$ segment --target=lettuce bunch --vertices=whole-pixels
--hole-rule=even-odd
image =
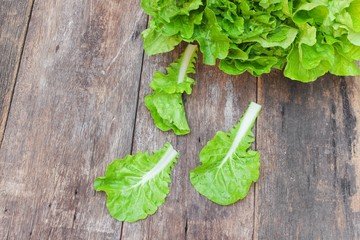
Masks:
[[[295,1],[287,0],[142,0],[141,4],[146,13],[151,16],[149,27],[142,33],[145,52],[150,55],[171,51],[181,42],[197,42],[203,55],[203,63],[214,66],[219,58],[219,68],[226,73],[237,75],[247,71],[256,76],[270,72],[272,68],[283,70],[286,77],[304,82],[311,82],[328,72],[340,76],[349,76],[360,75],[360,69],[356,61],[360,60],[360,0],[299,0]]]

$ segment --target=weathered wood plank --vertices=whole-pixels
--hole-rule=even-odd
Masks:
[[[246,74],[239,76],[233,76],[227,75],[218,70],[214,67],[204,66],[200,64],[197,77],[199,81],[189,102],[189,115],[194,117],[189,119],[192,125],[193,135],[179,144],[186,160],[186,164],[183,168],[187,170],[187,174],[185,179],[187,190],[187,200],[186,204],[187,208],[187,239],[211,239],[215,240],[222,239],[252,239],[253,229],[254,203],[254,197],[253,186],[246,198],[230,206],[220,206],[210,201],[195,191],[189,181],[188,172],[199,164],[199,159],[198,155],[207,142],[213,138],[217,131],[229,131],[232,126],[237,123],[244,112],[250,101],[256,101],[256,78]]]
[[[94,178],[104,174],[106,165],[117,156],[130,153],[136,108],[136,104],[142,61],[142,42],[138,34],[145,28],[147,19],[139,5],[140,1],[76,1],[67,0],[63,1],[39,1],[35,2],[22,62],[3,143],[0,153],[0,227],[1,239],[120,239],[121,223],[113,220],[108,213],[105,206],[106,195],[102,193],[95,194],[92,185]]]
[[[183,201],[183,192],[179,191],[175,192],[182,180],[179,175],[175,178],[177,172],[181,171],[176,163],[173,173],[170,193],[166,200],[164,205],[159,208],[155,215],[151,216],[144,220],[133,223],[124,223],[121,239],[125,240],[166,239],[183,239],[183,235],[181,231],[184,228],[183,205],[178,203]],[[161,148],[168,140],[177,151],[176,140],[173,133],[164,133],[157,129],[154,124],[149,113],[144,104],[144,96],[152,92],[148,85],[152,79],[154,71],[163,69],[177,56],[177,52],[167,54],[159,55],[155,57],[150,57],[145,55],[144,59],[139,96],[139,100],[136,121],[132,152],[133,154],[139,151],[143,152],[147,150],[151,152]],[[169,217],[173,218],[178,224],[170,226],[166,223],[173,224],[169,222]],[[153,229],[151,226],[151,222],[157,226]]]
[[[32,6],[33,0],[22,0],[16,1],[0,0],[0,146],[3,139],[4,132],[9,110],[17,73],[19,66],[22,51],[26,34],[28,23],[30,19],[30,14]]]
[[[174,52],[153,57],[145,57],[141,85],[135,133],[133,152],[149,150],[153,151],[163,145],[166,141],[170,141],[181,156],[173,171],[170,193],[165,203],[156,214],[142,221],[135,223],[124,223],[122,239],[242,239],[251,239],[253,228],[253,190],[245,200],[228,207],[218,206],[197,193],[190,183],[189,178],[189,171],[199,164],[198,155],[201,149],[214,135],[219,130],[228,130],[239,118],[250,100],[256,101],[256,79],[247,75],[236,77],[226,75],[213,67],[203,65],[200,58],[195,77],[197,83],[193,89],[193,93],[189,96],[184,96],[187,115],[192,132],[186,136],[175,137],[173,133],[163,133],[155,127],[148,111],[144,105],[143,100],[144,96],[150,93],[149,83],[155,70],[164,70],[184,49],[184,44]]]
[[[351,113],[356,120],[356,125],[354,129],[355,133],[354,139],[352,139],[352,144],[351,163],[353,168],[351,174],[352,178],[355,182],[350,183],[354,186],[355,191],[350,192],[350,203],[351,215],[352,219],[351,220],[354,227],[354,239],[360,239],[360,138],[359,134],[360,122],[359,124],[360,116],[360,77],[356,77],[352,78],[346,78],[347,84],[347,93],[349,100],[349,109],[352,110]]]
[[[263,105],[263,112],[258,122],[257,135],[257,145],[262,154],[262,160],[261,177],[256,187],[256,212],[255,239],[359,239],[359,219],[358,198],[352,200],[352,196],[359,196],[356,182],[359,165],[358,120],[360,107],[359,102],[359,83],[353,78],[345,79],[327,75],[311,84],[305,84],[284,79],[281,73],[275,72],[259,79],[259,103]]]

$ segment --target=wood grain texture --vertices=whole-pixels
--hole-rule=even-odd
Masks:
[[[157,213],[143,221],[134,224],[124,223],[122,239],[243,239],[251,239],[253,232],[253,216],[254,212],[253,201],[253,189],[245,200],[226,207],[216,205],[197,193],[190,183],[189,178],[189,172],[199,164],[198,154],[202,148],[215,134],[219,130],[228,130],[238,121],[249,101],[256,101],[256,78],[245,75],[236,77],[227,75],[210,66],[203,66],[201,58],[198,62],[197,73],[194,77],[197,81],[192,94],[184,97],[186,111],[191,129],[191,134],[184,136],[175,137],[173,133],[163,133],[155,127],[148,111],[143,103],[144,96],[150,93],[149,83],[152,79],[154,71],[159,70],[163,71],[171,62],[175,60],[187,45],[183,44],[175,52],[154,57],[145,57],[141,85],[135,132],[133,152],[144,151],[148,149],[152,151],[162,146],[166,141],[170,141],[180,154],[180,158],[174,168],[172,176],[171,190],[164,205],[160,207]]]
[[[130,153],[136,108],[136,104],[142,61],[142,42],[139,34],[145,28],[147,19],[139,5],[139,1],[35,1],[32,17],[9,118],[2,147],[0,151],[0,239],[120,239],[121,223],[113,220],[108,213],[105,204],[105,194],[95,192],[92,186],[94,178],[104,174],[105,167],[114,157]]]
[[[183,97],[192,133],[186,136],[177,137],[172,132],[164,133],[156,128],[143,102],[144,96],[151,92],[149,85],[155,70],[163,70],[186,48],[184,43],[173,52],[151,57],[143,56],[140,34],[147,24],[147,18],[140,8],[140,0],[35,1],[19,72],[17,72],[32,2],[0,0],[0,81],[0,140],[5,123],[11,98],[11,107],[0,151],[0,239],[120,239],[124,240],[183,239],[262,239],[335,239],[360,240],[360,143],[359,139],[360,109],[360,78],[341,78],[328,75],[313,83],[305,84],[285,79],[279,71],[257,79],[249,75],[229,76],[210,66],[203,66],[201,57],[197,65],[196,84],[191,95]],[[199,165],[198,153],[218,130],[227,131],[236,123],[250,101],[256,100],[264,106],[257,123],[255,147],[261,152],[261,174],[258,182],[245,199],[230,206],[217,206],[195,191],[189,180],[189,171]],[[136,223],[121,223],[111,218],[105,206],[105,193],[95,193],[92,186],[95,177],[103,175],[106,167],[113,159],[141,151],[155,151],[168,140],[181,155],[173,170],[170,194],[156,214]],[[11,94],[16,79],[16,87],[12,99]]]
[[[354,239],[360,239],[360,135],[359,137],[360,122],[360,77],[353,77],[351,78],[346,78],[348,91],[347,95],[349,100],[349,107],[352,111],[351,112],[353,119],[357,119],[355,129],[354,127],[355,134],[356,132],[354,139],[352,139],[352,143],[351,150],[352,150],[351,157],[351,164],[353,168],[351,173],[353,182],[351,183],[354,187],[355,191],[350,192],[350,205],[351,213],[350,217],[352,222],[354,226]]]
[[[20,61],[26,34],[28,23],[30,19],[30,14],[32,6],[33,0],[20,0],[14,1],[4,0],[0,0],[0,147],[2,142],[6,123],[13,93]]]
[[[261,176],[256,189],[256,212],[255,239],[359,239],[359,211],[353,206],[358,206],[358,194],[359,185],[356,185],[357,174],[359,167],[358,139],[359,93],[359,84],[353,77],[348,79],[327,75],[313,83],[305,84],[284,79],[281,73],[275,72],[259,79],[259,103],[263,105],[263,112],[258,122],[257,145],[262,154]],[[353,195],[357,198],[352,200]]]

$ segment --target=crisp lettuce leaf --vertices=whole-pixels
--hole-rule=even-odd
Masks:
[[[182,96],[183,93],[191,94],[193,85],[196,81],[187,75],[195,73],[195,64],[197,57],[197,46],[195,45],[189,44],[182,55],[167,68],[166,67],[167,74],[157,71],[154,75],[154,80],[150,83],[150,87],[155,91],[153,93],[145,97],[145,105],[149,110],[156,126],[163,131],[173,130],[176,135],[184,135],[189,133],[190,129],[186,117]]]
[[[316,52],[316,49],[311,49],[313,48],[308,47],[309,51],[302,51],[302,55],[300,55],[300,50],[298,46],[294,46],[294,47],[288,56],[287,63],[284,71],[284,75],[292,79],[296,79],[304,82],[308,82],[315,81],[319,77],[323,75],[330,70],[331,66],[330,62],[326,59],[326,55],[322,56],[322,52]],[[313,55],[306,57],[310,59],[314,63],[312,67],[305,68],[303,63],[310,64],[305,61],[302,61],[302,56],[308,54],[313,54]],[[314,57],[314,61],[312,59],[311,57]]]
[[[142,36],[144,40],[144,46],[145,52],[149,55],[153,55],[173,50],[182,40],[182,38],[178,35],[169,35],[171,36],[166,35],[160,30],[158,29],[154,20],[150,20],[150,27],[142,32]]]
[[[200,46],[200,49],[203,54],[203,60],[205,64],[211,65],[215,65],[217,59],[223,59],[227,56],[230,44],[230,40],[225,33],[222,32],[221,28],[217,22],[215,13],[210,9],[206,6],[204,13],[202,21],[202,25],[195,27],[193,39],[196,39]]]
[[[219,66],[220,69],[226,73],[233,75],[236,75],[241,74],[247,71],[253,75],[255,76],[259,76],[266,73],[270,73],[271,69],[278,63],[279,59],[275,56],[256,56],[252,58],[245,61],[239,60],[229,59],[221,60]]]
[[[145,105],[149,110],[153,119],[155,124],[160,130],[165,131],[173,130],[176,135],[184,135],[190,133],[190,129],[187,120],[183,103],[182,98],[182,93],[176,93],[170,94],[163,92],[156,92],[146,96],[145,99]]]
[[[219,68],[226,73],[236,75],[243,73],[247,71],[253,75],[258,76],[265,73],[269,73],[272,68],[281,69],[284,65],[286,58],[286,50],[280,47],[268,48],[267,50],[263,50],[260,44],[256,43],[246,47],[242,47],[245,51],[243,51],[238,47],[231,45],[229,53],[226,59],[220,60]],[[262,54],[258,54],[260,50]]]
[[[359,32],[360,32],[360,0],[354,0],[356,1],[352,1],[347,9],[348,14],[349,14],[352,20],[352,27],[354,31]]]
[[[150,83],[150,87],[155,91],[159,92],[163,92],[171,94],[174,93],[181,93],[185,92],[190,95],[192,91],[192,86],[195,82],[195,80],[189,77],[188,74],[195,74],[195,65],[197,57],[197,46],[190,43],[180,57],[172,63],[166,68],[167,74],[157,71],[154,74],[154,80]]]
[[[141,5],[147,14],[153,17],[150,21],[150,25],[149,28],[143,31],[142,36],[144,40],[144,50],[148,55],[152,55],[160,53],[168,52],[174,49],[182,40],[191,38],[194,32],[195,25],[199,25],[202,19],[203,11],[199,8],[203,5],[202,0],[189,0],[185,1],[163,0],[158,1],[148,0],[142,0]]]
[[[294,23],[298,24],[299,25],[306,23],[310,23],[314,24],[319,23],[321,24],[325,20],[329,13],[329,10],[326,1],[314,1],[310,2],[302,2],[304,3],[298,5],[292,19],[293,19]]]
[[[196,25],[200,25],[203,17],[203,11],[201,10],[196,10],[198,11],[193,11],[188,14],[190,15],[179,15],[172,18],[170,23],[165,23],[163,29],[161,30],[165,33],[164,34],[172,36],[177,34],[181,36],[185,41],[193,36],[194,32],[194,29]]]
[[[202,0],[176,0],[178,1],[170,0],[142,0],[141,2],[141,6],[147,14],[151,16],[160,18],[166,21],[167,22],[171,22],[171,19],[176,16],[181,15],[189,15],[192,10],[195,10],[199,8],[203,4]]]
[[[251,145],[254,140],[254,136],[251,130],[262,107],[255,103],[251,103],[241,119],[239,123],[234,126],[228,133],[222,132],[217,132],[214,138],[208,142],[206,146],[200,151],[200,160],[202,164],[190,172],[190,180],[192,184],[198,192],[217,204],[224,205],[232,204],[246,196],[252,183],[257,181],[259,177],[260,157],[259,153],[250,149]]]
[[[339,45],[335,45],[336,52],[335,53],[335,60],[330,70],[330,73],[340,76],[355,76],[360,75],[360,69],[358,65],[354,59],[359,60],[360,58],[360,47],[357,47],[353,46],[349,49],[339,47],[341,46]]]
[[[243,42],[258,42],[262,47],[267,48],[276,47],[281,47],[285,49],[289,47],[294,41],[298,33],[298,30],[294,28],[284,25],[285,26],[280,26],[273,31],[267,33],[262,36],[259,36],[247,39],[247,40]]]
[[[107,195],[107,199],[106,204],[111,216],[120,221],[132,222],[146,218],[147,216],[156,212],[160,205],[164,203],[166,197],[169,192],[169,187],[171,170],[179,155],[173,148],[170,143],[166,143],[163,148],[155,152],[151,156],[147,153],[138,153],[134,155],[128,155],[124,158],[115,160],[107,167],[105,176],[96,178],[94,184],[95,191],[105,191]]]
[[[238,38],[238,36],[242,34],[245,30],[245,22],[243,17],[238,15],[237,10],[237,6],[233,1],[225,0],[208,0],[207,2],[207,6],[215,13],[218,24],[229,37],[230,38]]]

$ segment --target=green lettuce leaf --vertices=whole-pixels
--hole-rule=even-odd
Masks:
[[[207,143],[200,153],[200,160],[202,164],[190,172],[190,180],[192,184],[198,192],[217,204],[224,205],[232,204],[246,196],[252,183],[257,181],[259,176],[260,158],[260,154],[250,149],[251,145],[254,140],[254,136],[251,130],[261,109],[261,106],[252,102],[240,120],[229,133],[217,132],[214,138]]]
[[[352,21],[352,27],[354,31],[359,32],[360,32],[360,0],[355,0],[354,2],[353,0],[347,9],[348,12],[351,17]]]
[[[154,1],[152,0],[142,0],[141,5],[147,14],[153,17],[150,21],[150,25],[149,28],[143,31],[142,35],[144,42],[144,49],[147,54],[150,55],[167,52],[173,50],[182,40],[191,38],[194,32],[195,25],[199,25],[202,19],[203,11],[199,8],[203,5],[202,0],[189,0],[185,1],[163,0]]]
[[[195,64],[197,57],[197,46],[189,44],[182,55],[166,69],[167,74],[160,72],[155,72],[154,79],[150,84],[150,86],[154,91],[153,93],[145,97],[145,105],[149,110],[156,126],[163,131],[173,130],[176,135],[184,135],[189,133],[190,129],[186,117],[182,96],[183,93],[191,94],[193,85],[196,81],[187,75],[195,73]]]
[[[294,11],[293,20],[296,24],[310,23],[314,24],[318,23],[320,24],[324,22],[329,13],[328,4],[326,1],[313,1],[311,2],[305,2],[301,4],[298,5],[295,12]]]
[[[107,167],[105,176],[96,178],[94,184],[95,191],[105,191],[107,195],[107,199],[106,204],[111,216],[120,221],[132,222],[146,218],[148,215],[153,214],[157,211],[158,207],[164,203],[166,197],[169,192],[169,187],[171,170],[179,155],[173,148],[170,143],[166,143],[163,148],[157,151],[152,155],[140,152],[135,155],[128,155],[121,160],[115,160]]]
[[[289,47],[294,41],[297,35],[298,31],[297,29],[284,25],[285,26],[280,26],[273,31],[257,37],[249,38],[245,41],[243,42],[259,42],[262,47],[266,48],[277,47],[275,46],[281,47],[285,49]]]
[[[142,36],[144,40],[144,48],[145,52],[149,55],[153,55],[173,50],[182,40],[181,36],[175,35],[169,36],[164,34],[161,30],[158,29],[154,20],[150,20],[150,27],[142,32]]]
[[[196,10],[197,9],[202,5],[203,5],[202,0],[176,0],[178,1],[170,0],[142,0],[141,2],[141,6],[147,14],[151,16],[160,18],[166,21],[166,22],[170,22],[173,17],[181,15],[189,15],[192,10]]]
[[[219,68],[226,73],[234,75],[241,74],[247,71],[253,75],[258,76],[265,73],[269,73],[272,68],[282,69],[286,60],[286,51],[281,47],[268,48],[264,51],[259,43],[249,45],[248,47],[242,47],[245,51],[245,52],[241,50],[238,46],[231,45],[228,56],[224,59],[220,61]],[[258,54],[260,50],[263,54]]]
[[[238,15],[237,9],[237,5],[232,1],[226,0],[208,0],[207,2],[207,6],[215,13],[217,21],[219,25],[223,30],[231,39],[235,39],[239,36],[245,31],[244,18]]]
[[[331,48],[325,47],[321,47],[317,48],[317,44],[314,48],[304,44],[305,48],[299,49],[298,46],[294,46],[294,47],[288,56],[288,61],[284,71],[284,75],[292,79],[296,79],[304,82],[308,82],[315,81],[319,77],[323,75],[328,72],[331,68],[331,62],[334,57],[332,54],[330,59],[326,57],[331,53],[326,51],[331,51]]]
[[[188,74],[195,74],[195,65],[197,57],[197,46],[195,45],[189,44],[185,50],[178,59],[173,62],[166,69],[167,74],[157,71],[154,74],[154,78],[150,85],[153,90],[157,92],[163,92],[171,94],[174,93],[181,93],[185,92],[190,95],[192,91],[192,86],[196,81],[188,76]]]
[[[190,128],[188,124],[183,103],[182,98],[182,94],[180,93],[169,94],[164,92],[156,92],[146,96],[145,99],[145,105],[149,110],[153,119],[155,124],[160,130],[165,131],[173,130],[176,135],[184,135],[190,133]]]
[[[206,7],[204,13],[202,21],[202,25],[195,27],[194,32],[193,40],[195,40],[199,43],[201,52],[203,53],[203,63],[210,65],[215,65],[217,59],[223,59],[227,56],[230,44],[230,40],[225,33],[223,33],[221,28],[217,22],[216,16],[214,12],[210,9]]]
[[[254,57],[245,61],[239,60],[228,59],[222,60],[220,61],[219,68],[223,71],[228,74],[235,75],[241,74],[247,71],[253,75],[258,76],[265,73],[269,73],[274,66],[278,63],[279,59],[275,56],[254,56]]]
[[[346,47],[346,46],[341,47],[341,45],[337,44],[335,44],[335,58],[334,63],[330,69],[330,73],[340,76],[355,76],[360,75],[360,68],[355,60],[360,60],[360,47],[350,45]]]
[[[193,11],[188,14],[190,15],[179,15],[172,18],[170,23],[164,23],[164,26],[162,30],[166,35],[175,35],[177,34],[181,36],[185,41],[193,36],[194,32],[194,29],[196,25],[200,25],[203,17],[203,13],[202,10],[196,10],[198,11]]]

